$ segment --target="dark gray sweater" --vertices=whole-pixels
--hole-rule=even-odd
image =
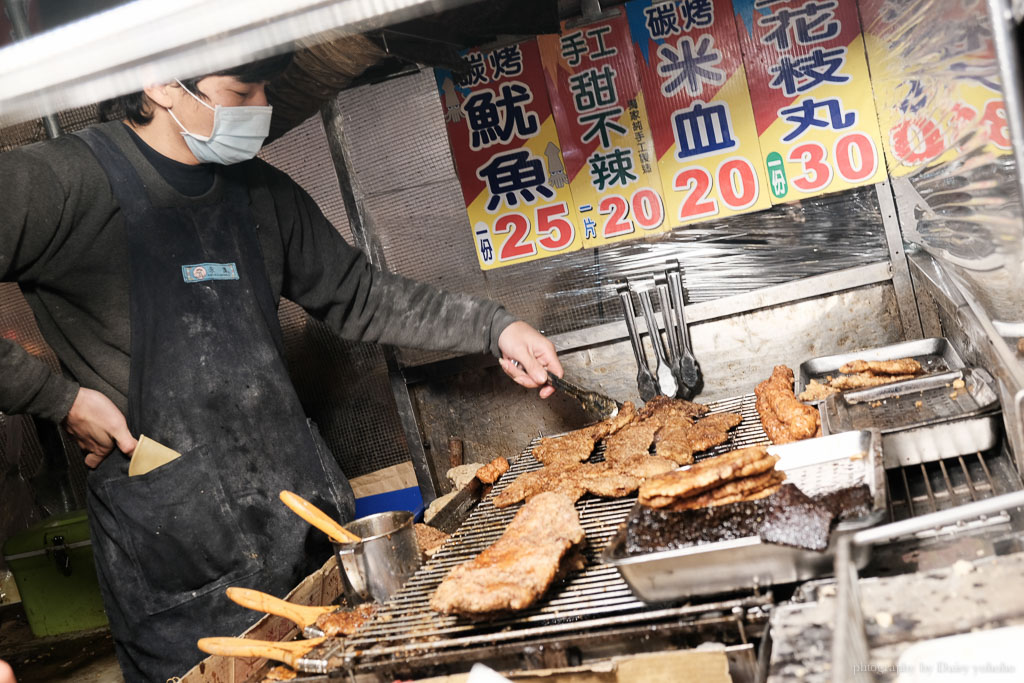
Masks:
[[[130,365],[129,261],[122,216],[105,173],[84,142],[72,135],[0,154],[0,191],[4,199],[0,219],[0,280],[17,281],[34,313],[44,337],[59,357],[67,376],[55,375],[44,363],[12,340],[0,338],[0,411],[12,414],[25,412],[60,421],[69,410],[80,385],[101,391],[125,411]],[[515,319],[494,302],[444,292],[372,267],[362,252],[346,243],[321,213],[314,201],[288,176],[259,160],[245,162],[252,177],[260,179],[269,192],[250,191],[250,200],[274,294],[290,298],[345,339],[385,343],[414,348],[469,353],[489,351],[497,355],[497,335]],[[173,189],[143,156],[121,123],[101,124],[138,169],[155,205],[179,205],[194,201]]]

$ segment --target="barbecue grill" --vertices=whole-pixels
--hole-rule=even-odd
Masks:
[[[946,150],[913,169],[889,162],[885,181],[740,216],[679,225],[657,238],[609,244],[486,272],[479,270],[433,70],[388,62],[356,88],[325,87],[323,111],[263,151],[261,156],[296,177],[343,233],[379,267],[456,291],[494,298],[551,337],[569,376],[616,399],[637,401],[650,387],[638,388],[628,329],[636,326],[639,356],[666,316],[623,320],[619,290],[631,280],[648,282],[674,263],[684,270],[686,335],[706,381],[698,401],[744,418],[727,443],[697,457],[767,442],[749,390],[779,363],[800,370],[797,388],[836,369],[835,358],[866,357],[901,344],[931,372],[958,371],[985,377],[992,394],[965,411],[941,389],[926,407],[940,428],[929,437],[964,436],[945,418],[957,413],[976,428],[975,448],[901,459],[888,451],[884,474],[886,523],[911,521],[1024,490],[1024,240],[1020,201],[1024,183],[1024,108],[1015,32],[1019,32],[1021,2],[859,1],[863,40],[886,43],[889,53],[868,59],[875,93],[907,94],[894,105],[918,127],[933,117],[965,127],[939,130]],[[327,640],[303,658],[303,681],[365,675],[394,678],[463,671],[479,660],[501,669],[556,668],[639,651],[688,648],[712,641],[724,644],[736,681],[792,666],[831,681],[829,666],[877,658],[858,587],[862,581],[921,583],[921,574],[963,559],[1024,558],[1024,517],[1018,508],[991,510],[856,547],[840,545],[834,574],[802,585],[752,586],[729,594],[651,605],[640,600],[601,554],[636,502],[585,497],[576,506],[587,534],[586,565],[555,586],[533,608],[506,618],[475,622],[434,613],[427,602],[449,569],[472,558],[500,537],[519,507],[496,509],[492,498],[539,463],[531,456],[536,434],[558,434],[583,423],[577,407],[561,397],[536,402],[508,383],[492,360],[343,344],[287,302],[281,309],[286,346],[300,390],[347,474],[357,476],[411,463],[426,504],[441,492],[449,439],[458,438],[468,462],[508,456],[512,466],[436,554],[352,638]],[[20,46],[20,57],[0,69],[1,148],[33,143],[60,124],[69,132],[96,121],[95,106],[58,111],[136,87],[140,77],[214,68],[279,50],[284,42],[334,28],[341,35],[468,4],[463,0],[398,0],[380,3],[331,0],[283,10],[278,3],[233,2],[239,11],[196,14],[189,30],[167,31],[161,17],[127,9]],[[16,287],[0,287],[0,330],[57,364],[42,342]],[[900,431],[917,406],[887,401],[883,388],[871,428]],[[994,88],[973,118],[946,86],[965,81]],[[531,2],[573,20],[621,2]],[[854,637],[836,662],[821,629],[825,622]],[[140,42],[129,52],[110,49],[109,35],[158,34],[161,42]],[[74,494],[84,502],[82,458],[70,445]],[[990,53],[959,54],[961,45],[992,35]],[[18,469],[34,472],[40,449],[33,441]],[[482,3],[524,16],[523,0]],[[964,21],[947,21],[949,12],[967,7]],[[870,561],[858,570],[857,555],[870,546]],[[982,133],[1004,135],[1000,144],[981,141]],[[45,127],[27,119],[46,112]],[[3,451],[0,466],[18,461]],[[926,98],[918,88],[939,83]],[[903,435],[912,448],[925,439]],[[25,4],[8,0],[8,13]]]
[[[347,639],[330,640],[312,650],[301,662],[303,672],[317,674],[300,680],[326,680],[324,676],[371,674],[384,678],[422,676],[466,670],[475,662],[484,661],[499,669],[524,669],[577,665],[610,654],[695,646],[708,640],[726,644],[734,680],[747,680],[757,669],[755,644],[765,642],[765,627],[775,605],[790,592],[792,586],[768,587],[677,603],[647,604],[636,598],[616,569],[602,562],[601,553],[635,504],[635,496],[614,500],[586,496],[576,504],[587,537],[586,566],[557,584],[532,608],[514,616],[477,622],[433,612],[429,606],[431,594],[454,566],[471,559],[500,537],[520,506],[495,508],[492,499],[522,474],[542,467],[532,455],[535,439],[514,460],[509,469],[432,558],[355,635]],[[1007,449],[999,449],[893,469],[886,471],[887,509],[890,521],[899,521],[1020,490],[1023,484]],[[710,402],[711,412],[737,412],[745,417],[726,443],[698,455],[698,461],[739,447],[769,443],[754,409],[754,394]],[[960,521],[956,530],[1001,530],[1005,536],[1012,520],[1007,511]],[[876,549],[874,565],[891,564],[910,547],[907,543]],[[917,534],[914,544],[951,531],[938,527]],[[603,445],[599,445],[591,460],[603,461]],[[836,562],[849,563],[848,550]]]
[[[501,662],[520,667],[568,665],[602,652],[619,651],[627,638],[649,648],[686,645],[712,640],[742,647],[728,652],[738,671],[752,670],[755,655],[751,640],[760,636],[774,597],[770,589],[673,605],[649,605],[637,599],[614,567],[601,562],[601,552],[635,504],[635,496],[614,500],[585,496],[576,505],[587,539],[585,567],[551,589],[535,607],[514,616],[477,623],[433,612],[429,606],[430,596],[453,567],[471,559],[500,537],[520,506],[498,509],[492,499],[520,475],[543,466],[532,455],[533,439],[455,533],[382,609],[350,639],[330,641],[312,650],[303,660],[306,669],[316,672],[372,672],[389,676],[423,675],[427,672],[467,669],[475,661]],[[711,412],[737,412],[745,417],[727,442],[699,455],[699,460],[740,447],[768,442],[756,414],[753,394],[709,403]],[[600,444],[590,461],[603,461],[604,446]]]

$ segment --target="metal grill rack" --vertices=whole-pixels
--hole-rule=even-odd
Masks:
[[[946,509],[1018,490],[1024,487],[1020,476],[1009,454],[1000,447],[989,451],[886,470],[890,519],[896,521]],[[984,521],[985,525],[1008,522],[1010,517],[1004,512],[987,517]]]
[[[586,497],[576,504],[587,538],[584,569],[574,573],[534,608],[508,618],[478,623],[434,613],[428,603],[435,589],[454,566],[470,560],[500,537],[521,506],[497,509],[492,500],[522,473],[542,467],[531,452],[538,439],[533,440],[449,540],[381,609],[373,620],[347,641],[330,641],[310,653],[306,658],[327,660],[327,669],[367,670],[376,662],[392,666],[396,660],[464,658],[470,650],[485,648],[495,652],[504,644],[515,644],[516,649],[555,636],[562,645],[574,635],[592,635],[633,627],[659,626],[678,629],[685,623],[695,628],[724,623],[745,643],[747,613],[766,615],[759,608],[772,602],[770,593],[699,604],[650,606],[636,599],[615,568],[600,561],[600,554],[635,503],[635,496],[614,500]],[[709,403],[711,412],[737,412],[745,417],[727,442],[703,454],[705,458],[740,447],[767,442],[754,406],[754,394]],[[603,461],[603,444],[590,460]]]

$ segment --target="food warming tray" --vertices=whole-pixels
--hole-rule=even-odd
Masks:
[[[946,338],[927,338],[847,353],[820,357],[806,361],[800,365],[796,379],[796,394],[802,393],[812,378],[821,382],[830,375],[834,377],[840,375],[839,369],[843,364],[855,360],[892,360],[902,358],[913,358],[921,364],[924,374],[932,374],[963,368],[964,363]]]
[[[781,457],[775,468],[786,471],[787,479],[811,497],[839,489],[865,484],[871,492],[872,504],[870,512],[863,517],[841,521],[832,532],[829,546],[823,553],[766,543],[755,536],[633,556],[626,555],[626,523],[621,526],[604,551],[602,559],[617,568],[636,596],[646,602],[663,602],[806,580],[832,574],[834,550],[838,536],[872,526],[883,520],[886,514],[886,490],[882,463],[881,436],[877,430],[861,430],[832,435],[768,448],[769,452]],[[854,560],[859,569],[867,563],[870,552],[861,552]]]
[[[999,405],[992,377],[982,368],[964,368],[957,370],[872,388],[850,391],[828,397],[821,408],[823,433],[827,434],[876,427],[883,435],[884,466],[894,468],[983,451],[996,446],[999,436]],[[963,380],[963,388],[956,388],[953,383]]]

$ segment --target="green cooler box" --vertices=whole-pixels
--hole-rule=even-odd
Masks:
[[[85,511],[79,510],[49,518],[27,530],[8,539],[3,546],[4,559],[14,576],[31,630],[35,636],[45,636],[100,627],[107,624],[94,565],[89,529]]]

